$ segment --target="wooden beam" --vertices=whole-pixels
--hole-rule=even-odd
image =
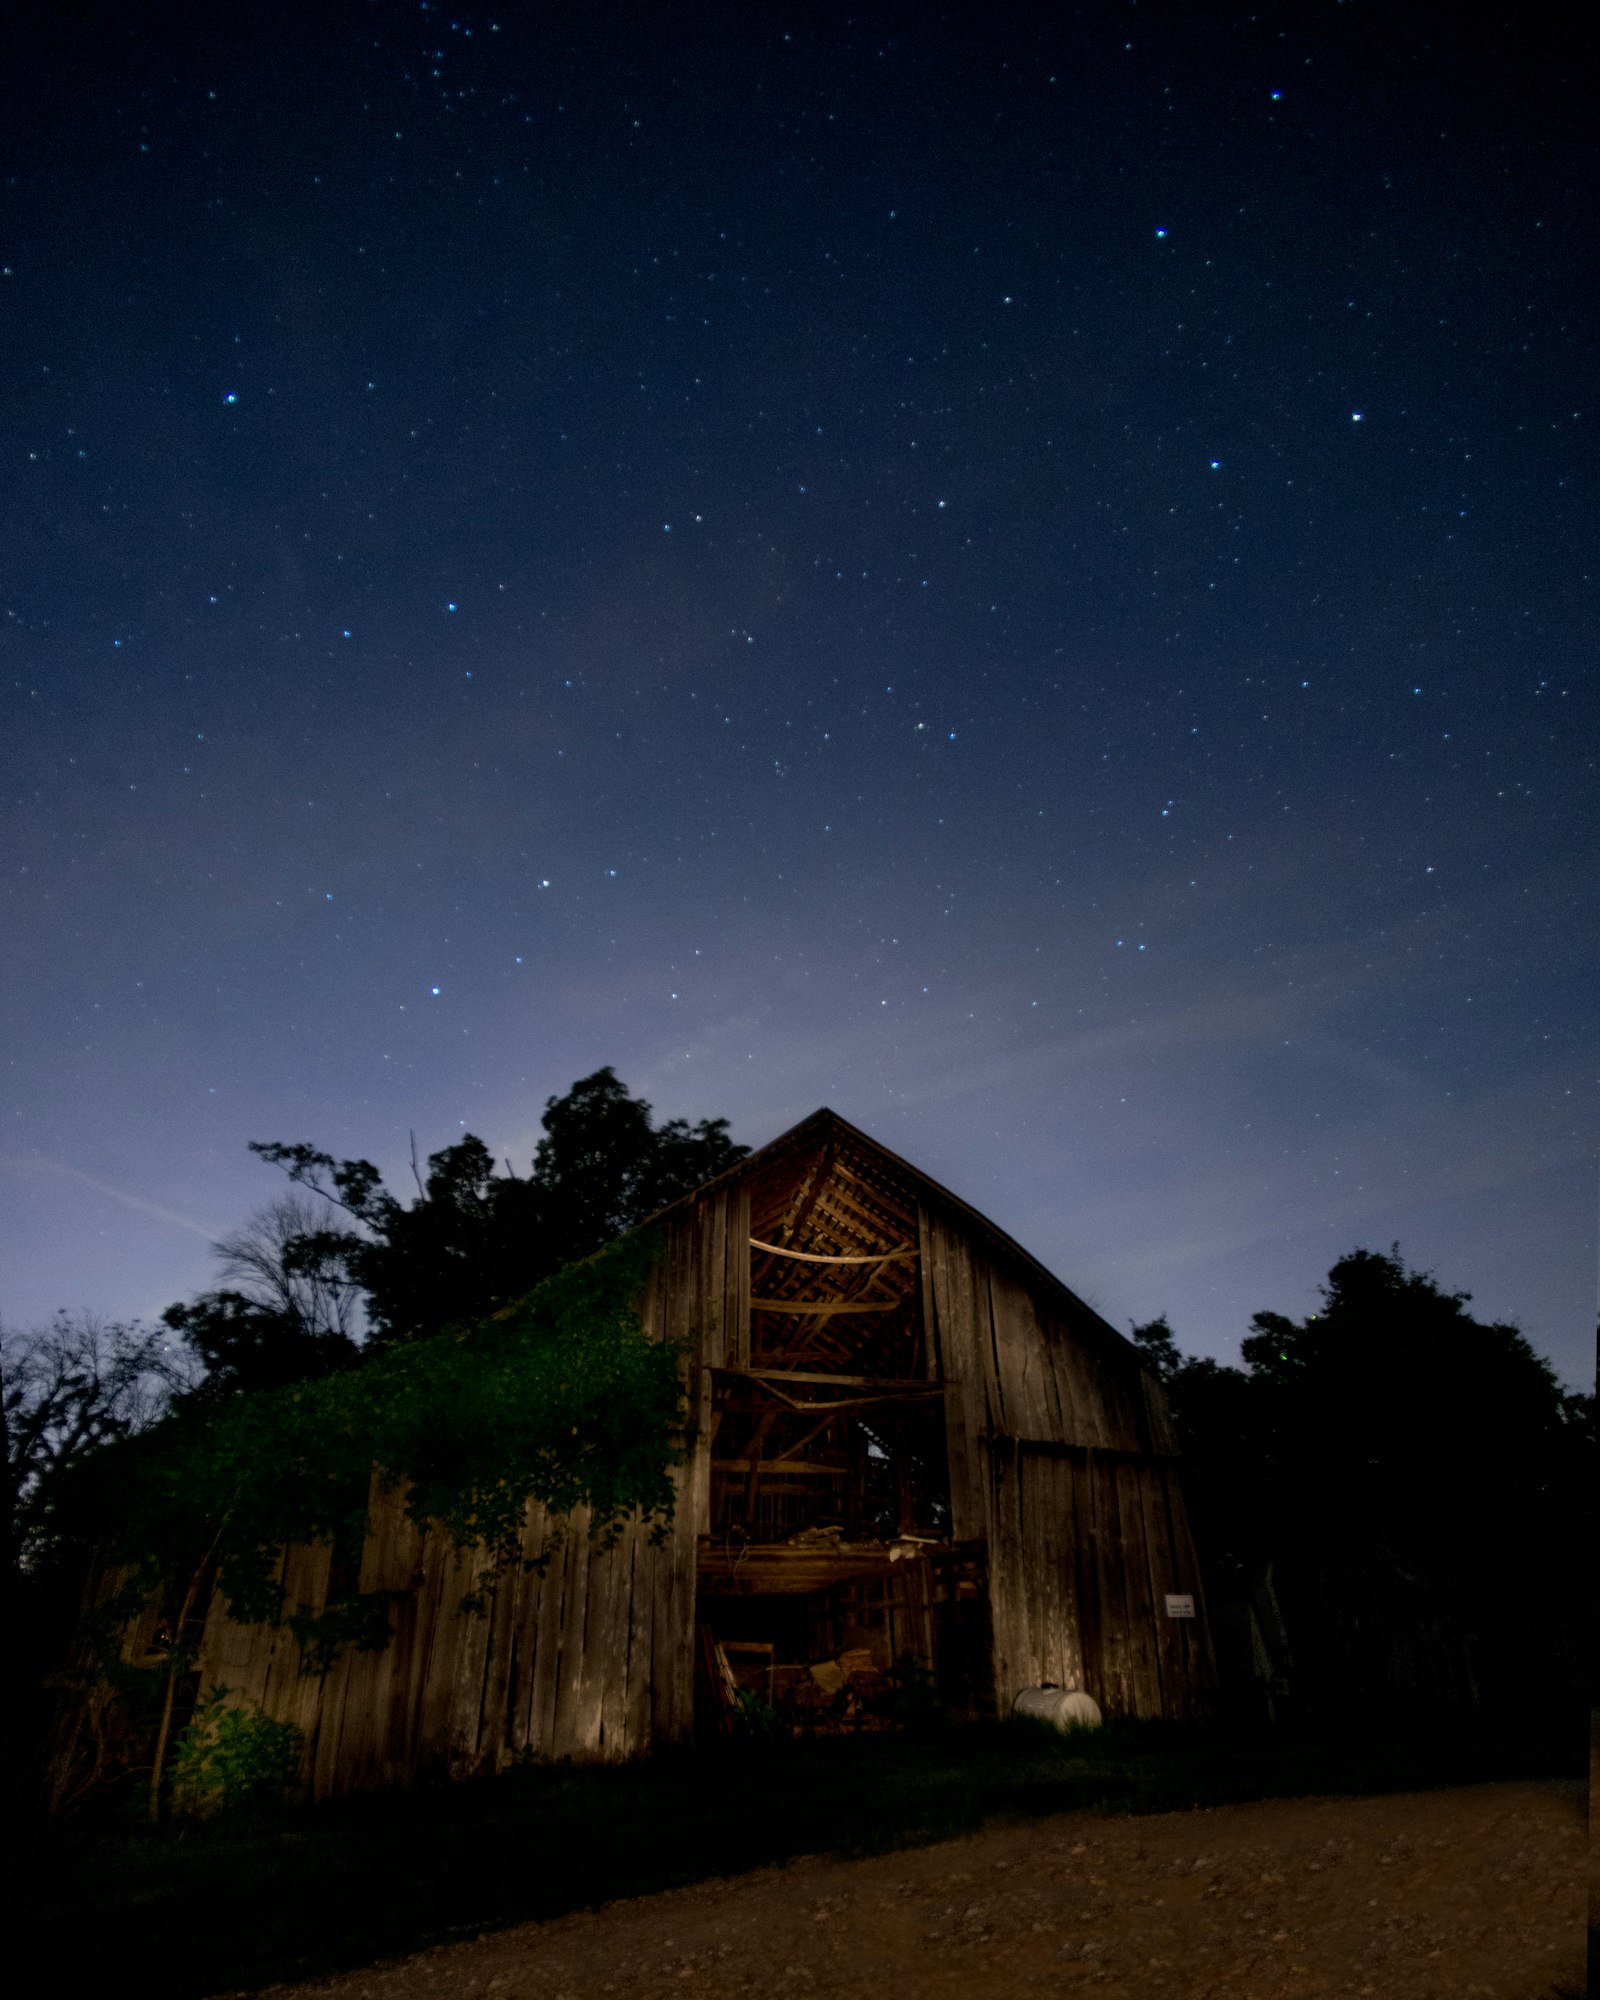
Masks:
[[[805,1430],[795,1442],[778,1452],[775,1462],[780,1463],[802,1451],[816,1439],[830,1428],[833,1421],[832,1415],[828,1414],[818,1423]]]
[[[848,1466],[795,1459],[757,1459],[753,1464],[746,1458],[732,1459],[712,1459],[713,1471],[729,1473],[748,1473],[752,1479],[775,1474],[780,1477],[788,1475],[842,1479],[847,1476]]]
[[[764,1242],[751,1236],[751,1247],[761,1252],[802,1262],[832,1265],[849,1265],[876,1264],[889,1261],[915,1260],[918,1254],[914,1247],[901,1247],[869,1255],[851,1256],[801,1252]]]
[[[897,1277],[910,1276],[874,1263],[858,1267],[843,1278],[841,1293],[837,1295],[840,1310],[848,1311],[859,1302],[859,1309],[875,1302],[868,1297],[875,1288],[892,1283]],[[793,1360],[811,1358],[807,1351],[819,1348],[832,1330],[832,1315],[819,1315],[815,1325],[794,1344]],[[902,1290],[890,1303],[899,1306],[907,1302],[908,1293]]]
[[[818,1190],[813,1208],[814,1214],[831,1224],[838,1233],[847,1236],[853,1234],[882,1238],[887,1231],[892,1218],[886,1210],[875,1211],[859,1198],[839,1178],[831,1178],[825,1187]]]
[[[886,1302],[841,1301],[802,1302],[751,1298],[751,1310],[796,1315],[830,1315],[848,1313],[880,1313],[898,1310],[906,1302],[904,1298]]]
[[[745,1502],[745,1519],[748,1529],[755,1521],[761,1465],[760,1451],[767,1434],[778,1420],[779,1412],[769,1408],[759,1418],[746,1445],[748,1478]]]
[[[800,1195],[789,1220],[781,1226],[781,1232],[786,1243],[791,1242],[805,1225],[826,1183],[838,1154],[838,1140],[836,1135],[829,1137],[813,1166],[813,1179]]]
[[[851,1199],[849,1189],[859,1190],[861,1196],[892,1214],[903,1217],[908,1228],[915,1222],[915,1212],[907,1210],[899,1198],[852,1169],[841,1156],[835,1163],[832,1179],[835,1190],[844,1193],[847,1200]]]
[[[925,1378],[897,1378],[750,1367],[715,1369],[713,1374],[780,1384],[791,1383],[849,1388],[869,1388],[886,1394],[907,1393],[943,1393],[944,1384],[930,1382]]]

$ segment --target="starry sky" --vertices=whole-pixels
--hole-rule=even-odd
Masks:
[[[1388,1245],[1524,1330],[1573,1386],[1592,1380],[1596,1250],[1593,500],[1588,482],[1593,180],[1573,77],[1536,10],[1474,27],[1369,0],[1271,6],[535,8],[495,13],[337,0],[312,12],[40,9],[18,30],[1,90],[3,1017],[0,1316],[15,1328],[65,1306],[144,1316],[211,1281],[208,1242],[282,1189],[245,1141],[309,1139],[407,1180],[408,1131],[426,1153],[472,1130],[524,1168],[546,1098],[606,1062],[664,1115],[721,1116],[756,1145],[826,1102],[973,1202],[1120,1326],[1166,1311],[1184,1347],[1232,1360],[1254,1310],[1308,1311],[1334,1257]]]

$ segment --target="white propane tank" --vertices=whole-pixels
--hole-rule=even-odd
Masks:
[[[1068,1690],[1052,1685],[1025,1688],[1016,1696],[1013,1711],[1016,1715],[1046,1723],[1062,1730],[1077,1728],[1098,1728],[1102,1722],[1102,1713],[1094,1699],[1085,1692]]]

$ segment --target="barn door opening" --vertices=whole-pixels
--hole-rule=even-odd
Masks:
[[[757,1712],[774,1730],[888,1726],[940,1672],[949,1608],[977,1596],[972,1553],[952,1549],[943,1385],[930,1362],[919,1261],[916,1200],[881,1160],[829,1140],[769,1165],[751,1188],[748,1361],[714,1374],[709,1530],[699,1549],[701,1715],[724,1729]]]

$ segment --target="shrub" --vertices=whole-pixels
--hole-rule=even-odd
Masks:
[[[200,1817],[281,1799],[298,1785],[304,1738],[296,1725],[268,1717],[257,1706],[230,1702],[228,1688],[216,1684],[198,1700],[192,1718],[179,1737],[172,1763],[172,1802],[175,1813]]]

